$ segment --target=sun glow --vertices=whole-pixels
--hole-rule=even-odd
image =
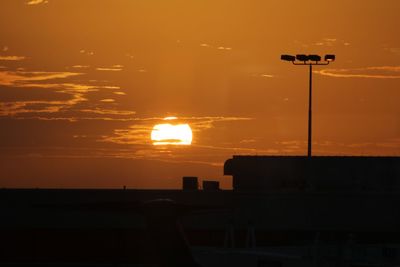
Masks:
[[[162,124],[158,124],[154,126],[151,135],[151,140],[153,141],[153,145],[191,145],[192,139],[192,130],[188,124],[177,124],[166,123]],[[174,117],[169,117],[164,120],[172,120],[177,119]]]

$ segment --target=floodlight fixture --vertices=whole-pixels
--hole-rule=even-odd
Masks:
[[[308,62],[309,58],[307,55],[303,54],[297,54],[296,57],[297,60],[306,62],[307,60]]]
[[[335,55],[331,54],[326,54],[324,59],[326,60],[324,61],[331,62],[335,61]]]
[[[317,62],[321,61],[321,56],[313,54],[314,55],[308,55],[308,59],[311,61],[313,61]]]
[[[292,62],[296,60],[296,57],[291,55],[288,55],[284,54],[286,55],[281,55],[281,60],[287,61],[291,61]]]

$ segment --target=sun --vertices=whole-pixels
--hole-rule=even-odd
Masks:
[[[162,123],[163,124],[158,124],[153,127],[151,134],[151,140],[153,141],[153,145],[191,145],[192,141],[192,131],[189,125],[187,124]],[[168,117],[163,120],[171,121],[178,119],[175,117]]]

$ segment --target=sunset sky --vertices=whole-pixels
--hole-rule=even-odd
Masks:
[[[307,145],[308,68],[281,61],[280,54],[336,54],[337,60],[328,66],[314,68],[313,121],[313,155],[400,155],[400,0],[338,0],[334,1],[308,0],[108,0],[1,0],[0,5],[0,187],[105,188],[179,188],[182,176],[197,176],[202,180],[219,180],[224,188],[229,188],[232,178],[223,176],[222,166],[226,159],[239,154],[264,155],[306,155]],[[171,116],[178,117],[173,121],[190,125],[193,132],[192,145],[154,146],[150,138],[152,128]]]

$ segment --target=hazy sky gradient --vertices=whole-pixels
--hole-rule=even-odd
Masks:
[[[314,155],[400,155],[400,49],[399,22],[400,2],[396,0],[281,1],[251,0],[226,1],[196,0],[75,0],[2,0],[0,4],[0,169],[0,187],[93,187],[178,188],[183,175],[199,176],[201,180],[219,179],[225,188],[230,186],[230,177],[222,177],[222,163],[235,154],[302,155],[306,153],[307,127],[308,69],[280,61],[280,54],[301,53],[337,54],[337,61],[330,65],[315,68],[313,104]],[[154,147],[150,140],[151,128],[168,116],[175,116],[193,128],[193,146]]]

